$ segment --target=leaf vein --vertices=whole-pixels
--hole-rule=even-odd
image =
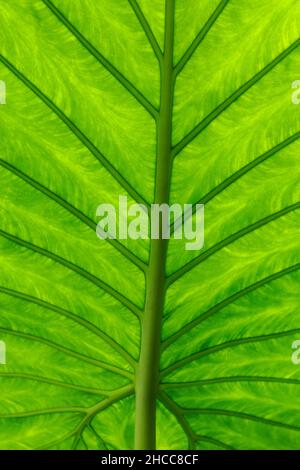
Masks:
[[[210,257],[219,251],[224,248],[246,235],[266,225],[271,222],[300,208],[300,202],[297,202],[263,218],[252,224],[232,234],[214,245],[203,253],[196,257],[192,260],[169,276],[167,283],[168,287],[177,280],[197,266],[202,262]]]
[[[210,379],[205,379],[197,381],[187,382],[165,382],[160,385],[164,389],[183,389],[189,387],[194,387],[227,383],[236,382],[263,382],[280,383],[290,385],[300,385],[300,380],[277,377],[253,376],[230,376],[226,377],[222,377]]]
[[[70,270],[85,278],[101,289],[131,311],[135,315],[140,318],[141,311],[137,305],[136,305],[120,293],[100,279],[77,265],[63,258],[56,254],[38,246],[34,244],[21,239],[0,229],[0,236],[1,236],[13,242],[30,250],[48,258],[64,266]]]
[[[240,298],[271,282],[300,269],[300,263],[291,266],[280,271],[274,273],[242,289],[210,308],[205,312],[187,324],[177,332],[163,341],[162,346],[162,350],[163,350],[170,346],[174,342],[201,323],[211,316],[215,314],[221,310],[226,306],[234,302]]]
[[[60,22],[68,29],[85,49],[108,71],[147,111],[155,120],[157,116],[157,110],[143,94],[113,65],[86,39],[83,35],[51,1],[52,0],[42,0],[43,2]]]
[[[96,231],[97,224],[91,219],[82,212],[60,196],[55,193],[38,182],[9,163],[5,161],[0,158],[0,165],[45,195],[65,209],[75,217],[89,227],[94,231]],[[105,240],[112,245],[115,249],[145,273],[147,266],[145,262],[133,253],[126,247],[117,240],[108,238]]]
[[[106,370],[123,376],[127,378],[132,378],[132,373],[116,366],[111,365],[107,363],[87,356],[60,345],[48,339],[30,334],[6,328],[0,327],[1,332],[9,335],[14,336],[20,337],[28,340],[38,342],[58,351],[87,363]]]
[[[278,421],[257,416],[245,413],[230,410],[216,409],[202,408],[204,409],[188,409],[182,408],[183,414],[206,414],[221,415],[234,417],[249,420],[255,421],[260,423],[277,427],[281,427],[295,431],[300,431],[300,427],[286,423],[283,423]]]
[[[136,363],[135,359],[120,345],[111,337],[89,321],[67,310],[38,298],[15,290],[0,286],[0,292],[10,296],[24,300],[24,301],[33,303],[46,309],[50,310],[75,322],[76,323],[81,325],[96,335],[104,341],[110,346],[119,354],[130,364],[135,367]]]
[[[41,101],[51,109],[57,116],[71,131],[111,175],[128,193],[133,199],[149,208],[148,203],[130,184],[109,161],[95,146],[91,141],[64,113],[61,109],[57,107],[55,103],[51,100],[35,85],[20,72],[16,68],[16,67],[7,60],[4,56],[0,54],[0,61],[18,78],[22,81],[24,85],[28,87],[35,95],[39,97]]]
[[[298,39],[282,52],[261,70],[239,88],[223,102],[218,106],[186,135],[185,137],[174,146],[172,152],[173,158],[175,157],[190,143],[207,127],[216,119],[220,116],[220,114],[228,108],[233,103],[246,93],[254,85],[271,71],[278,64],[300,45],[300,39]]]
[[[150,27],[148,22],[145,17],[141,9],[136,0],[128,0],[130,5],[132,8],[145,34],[158,60],[160,64],[162,60],[162,52],[158,43]]]
[[[262,163],[266,160],[293,143],[300,138],[300,132],[296,132],[296,133],[292,135],[264,153],[253,160],[238,170],[227,178],[222,182],[213,188],[205,195],[199,200],[193,204],[192,213],[193,215],[196,209],[196,205],[201,203],[206,204],[215,198],[219,194],[228,187],[236,181],[245,175],[261,163]],[[174,226],[178,223],[180,219],[178,219],[171,225],[171,233],[174,233]]]
[[[91,394],[100,395],[108,395],[109,391],[99,389],[86,387],[78,384],[68,383],[63,382],[53,379],[32,374],[20,373],[0,373],[0,378],[11,379],[19,379],[40,382],[45,383],[63,388],[68,389],[72,389],[80,391]]]
[[[291,335],[300,332],[300,328],[296,328],[291,330],[269,334],[232,340],[213,346],[190,355],[176,362],[170,366],[165,369],[161,370],[161,376],[165,376],[177,369],[181,368],[198,359],[218,352],[225,349],[229,349],[243,344],[253,343],[271,340]]]
[[[224,10],[229,1],[230,0],[221,0],[221,1],[204,26],[199,32],[189,47],[174,68],[174,76],[176,77],[182,70],[186,64],[190,59],[200,44],[209,32],[217,20]]]

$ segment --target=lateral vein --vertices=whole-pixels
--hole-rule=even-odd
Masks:
[[[119,354],[131,365],[135,367],[136,363],[135,359],[121,346],[110,336],[108,335],[96,326],[87,320],[67,310],[38,298],[15,290],[0,286],[0,292],[13,297],[21,299],[25,301],[33,303],[46,309],[54,312],[69,319],[82,326],[93,333],[104,341],[110,346]]]
[[[167,280],[167,285],[168,287],[183,276],[185,274],[189,272],[196,267],[202,262],[210,257],[222,249],[226,247],[240,238],[266,225],[271,222],[300,208],[300,202],[291,205],[265,217],[250,225],[232,234],[214,245],[206,251],[193,259],[181,268],[174,272]]]
[[[181,71],[197,49],[203,40],[209,32],[217,20],[224,10],[229,1],[230,0],[221,0],[221,1],[204,26],[199,32],[189,47],[174,68],[174,76],[176,77]]]
[[[74,36],[85,49],[108,71],[143,107],[154,119],[156,119],[158,111],[153,105],[126,77],[91,44],[83,35],[51,1],[52,0],[41,0],[55,16]]]
[[[300,380],[294,379],[289,379],[278,377],[252,376],[225,376],[227,377],[222,377],[210,379],[206,379],[189,382],[165,382],[161,384],[161,389],[182,389],[186,388],[203,386],[227,383],[236,382],[259,382],[266,383],[264,382],[276,383],[280,383],[290,385],[300,385]]]
[[[272,148],[268,150],[235,172],[219,184],[213,188],[193,205],[192,214],[195,214],[197,204],[206,204],[215,198],[219,194],[231,185],[236,181],[248,173],[253,169],[285,148],[295,142],[300,138],[300,132],[296,132],[296,133],[290,136]],[[179,222],[180,219],[178,219],[171,225],[171,233],[174,234],[174,225]]]
[[[96,233],[97,224],[91,219],[82,212],[60,196],[55,193],[15,167],[9,163],[0,158],[0,165],[33,187],[68,211],[71,214],[90,228]],[[115,249],[144,272],[148,269],[146,263],[117,240],[108,238],[105,240],[112,245]]]
[[[67,355],[78,359],[82,361],[98,367],[131,379],[133,374],[129,372],[116,366],[111,365],[105,362],[98,360],[77,352],[65,347],[45,338],[22,332],[6,328],[0,327],[0,331],[6,334],[19,337],[33,341],[38,342],[54,349]]]
[[[234,417],[259,422],[263,424],[269,425],[277,427],[281,427],[295,431],[300,431],[300,427],[286,423],[283,423],[278,421],[257,416],[245,413],[235,411],[219,409],[211,409],[207,408],[199,409],[189,409],[183,408],[183,414],[204,414],[221,415]]]
[[[245,288],[238,291],[232,295],[210,308],[199,316],[187,324],[177,332],[172,335],[165,340],[162,344],[162,349],[166,349],[168,347],[174,342],[191,330],[197,326],[208,318],[217,313],[224,308],[224,307],[233,303],[240,298],[266,285],[271,282],[300,269],[300,263],[291,266],[280,271],[274,273],[250,285]]]
[[[19,379],[39,382],[48,384],[67,389],[72,389],[95,395],[108,395],[109,391],[93,388],[85,387],[81,385],[70,383],[63,382],[46,377],[44,377],[32,374],[20,373],[0,373],[0,377],[7,379]]]
[[[126,297],[104,282],[84,269],[60,256],[53,253],[47,250],[27,241],[21,239],[7,232],[0,229],[0,235],[9,240],[17,244],[33,251],[53,260],[54,261],[64,266],[88,280],[108,294],[127,308],[135,315],[139,318],[141,313],[140,308],[132,302]]]
[[[193,432],[185,418],[181,412],[179,407],[178,406],[169,396],[169,395],[161,390],[160,390],[158,395],[160,399],[164,405],[175,417],[178,423],[181,427],[185,434],[187,438],[189,447],[189,450],[193,450],[194,444],[195,446],[196,436],[194,432]]]
[[[172,364],[172,365],[161,371],[161,377],[165,376],[177,369],[181,368],[190,363],[198,359],[209,355],[214,354],[222,350],[227,349],[238,346],[242,344],[254,343],[259,342],[266,341],[287,336],[300,332],[300,328],[297,328],[283,332],[272,333],[272,334],[249,337],[233,340],[228,341],[215,346],[213,346],[190,355]]]
[[[190,143],[224,111],[234,102],[240,98],[244,94],[254,85],[265,76],[294,50],[300,45],[300,39],[298,39],[293,43],[250,79],[241,86],[231,95],[226,99],[209,114],[197,125],[180,141],[173,147],[172,153],[173,159]]]
[[[160,64],[162,60],[163,55],[159,45],[150,27],[148,22],[145,17],[141,9],[136,0],[128,0],[146,36]]]
[[[56,115],[70,130],[111,175],[133,199],[149,208],[148,203],[130,184],[109,161],[96,147],[91,141],[64,113],[61,109],[57,107],[55,103],[50,99],[35,85],[27,78],[12,64],[2,55],[0,53],[0,61],[18,78],[22,81],[24,85],[28,87],[35,95],[39,97],[41,101],[53,111]]]

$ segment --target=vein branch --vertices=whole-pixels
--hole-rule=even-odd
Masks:
[[[41,337],[11,329],[0,327],[1,332],[9,335],[18,337],[23,338],[30,341],[34,341],[45,345],[62,353],[80,360],[95,366],[131,379],[132,377],[132,373],[118,367],[99,360],[90,357],[84,354],[79,353],[63,346],[43,337]]]
[[[164,405],[174,416],[186,435],[188,442],[188,449],[193,451],[197,437],[190,427],[188,423],[184,417],[179,406],[167,395],[164,391],[160,390],[158,395],[161,401]]]
[[[227,450],[233,450],[235,449],[224,442],[209,436],[194,433],[187,421],[184,415],[183,409],[163,391],[160,390],[159,397],[166,408],[174,415],[178,422],[181,426],[187,437],[188,441],[188,449],[191,450],[195,449],[196,442],[201,441],[207,442],[219,447],[223,448]]]
[[[241,178],[248,173],[257,166],[278,153],[290,145],[299,140],[300,136],[300,132],[296,132],[296,133],[290,136],[275,146],[265,152],[232,174],[227,178],[219,184],[213,188],[193,205],[192,214],[195,214],[197,204],[206,204],[215,198],[219,194],[226,189],[236,181]],[[178,219],[171,225],[171,233],[174,234],[174,226],[178,223],[180,219]]]
[[[300,263],[291,266],[280,271],[274,273],[250,285],[245,288],[238,291],[234,294],[230,296],[207,310],[186,325],[168,338],[162,343],[162,349],[168,348],[172,343],[176,341],[187,333],[194,328],[203,322],[208,318],[222,310],[225,307],[236,301],[246,295],[280,278],[296,271],[300,269]]]
[[[14,290],[1,286],[0,287],[0,292],[10,296],[24,300],[24,301],[33,303],[41,307],[54,312],[69,319],[78,324],[82,326],[93,333],[100,338],[107,344],[111,347],[119,354],[131,365],[135,367],[136,363],[135,359],[121,346],[115,340],[89,321],[74,314],[65,309],[58,306],[42,300],[36,297]]]
[[[99,287],[105,292],[131,311],[131,312],[140,319],[141,311],[137,305],[136,305],[127,298],[110,286],[100,279],[79,266],[69,261],[46,249],[40,247],[34,244],[27,241],[21,239],[7,232],[0,229],[0,236],[1,236],[13,242],[30,250],[48,258],[62,265],[84,278],[91,282],[98,287]]]
[[[143,13],[137,1],[135,0],[128,0],[146,36],[160,64],[162,62],[163,54],[150,26]]]
[[[183,408],[182,411],[185,414],[206,414],[211,415],[228,416],[248,420],[254,421],[258,422],[262,424],[289,429],[295,431],[300,431],[300,427],[286,423],[284,423],[274,420],[261,417],[254,415],[236,411],[231,410],[215,409],[206,408],[192,409]]]
[[[91,219],[82,212],[60,196],[55,193],[48,188],[44,186],[14,166],[0,158],[0,165],[27,183],[58,204],[87,226],[93,230],[93,232],[97,232],[96,231],[97,224]],[[117,240],[109,238],[105,240],[112,245],[115,249],[144,272],[148,269],[146,263],[133,253],[130,250]]]
[[[203,40],[209,32],[219,17],[222,13],[229,1],[230,0],[222,0],[217,7],[210,17],[207,21],[203,28],[199,31],[197,35],[189,47],[174,68],[174,76],[176,77],[181,71],[197,49]]]
[[[253,86],[266,75],[300,45],[300,39],[298,39],[293,43],[250,79],[241,86],[207,116],[179,142],[173,147],[172,154],[173,158],[175,157],[189,144],[206,128],[216,119],[220,116],[220,114],[249,90]]]
[[[12,64],[3,56],[0,53],[0,61],[26,86],[47,106],[54,112],[57,116],[81,142],[108,172],[133,199],[139,203],[149,207],[148,203],[130,184],[109,161],[96,147],[91,141],[77,126],[71,119],[67,117],[61,109],[57,107],[55,103],[51,100],[35,85],[27,78]]]
[[[58,444],[65,441],[74,436],[73,447],[75,449],[86,427],[89,427],[93,429],[95,434],[97,432],[92,428],[91,423],[92,419],[100,412],[105,410],[105,409],[123,399],[128,397],[133,394],[134,389],[133,385],[127,385],[112,392],[108,398],[98,403],[94,406],[88,409],[84,409],[84,417],[76,428],[62,437],[47,445],[35,450],[42,450],[51,448]]]
[[[71,389],[80,391],[91,394],[98,395],[108,395],[108,391],[106,390],[99,389],[87,387],[77,384],[63,382],[50,378],[32,374],[21,373],[15,372],[17,373],[0,373],[0,377],[8,379],[19,379],[33,381],[48,384],[67,389]]]
[[[300,333],[300,328],[296,328],[291,330],[269,334],[232,340],[213,346],[190,355],[174,363],[170,366],[166,368],[161,371],[161,377],[165,376],[177,369],[181,368],[196,360],[209,355],[214,354],[222,350],[232,348],[244,344],[261,342],[279,338],[296,334]]]
[[[42,0],[43,2],[56,17],[76,38],[85,49],[108,71],[148,112],[154,119],[156,119],[158,111],[152,104],[124,75],[101,54],[82,34],[50,0]]]
[[[254,376],[240,376],[228,376],[209,379],[206,379],[188,382],[165,382],[160,385],[163,390],[168,389],[181,389],[211,385],[236,382],[245,382],[278,383],[290,385],[300,385],[300,380],[296,379],[290,379],[278,377]]]
[[[78,443],[81,438],[82,434],[87,426],[90,426],[93,419],[99,412],[103,411],[110,406],[121,400],[130,396],[134,393],[134,385],[130,384],[130,385],[125,386],[114,392],[106,399],[93,406],[88,409],[86,415],[79,425],[77,429],[71,434],[75,436],[74,437],[73,448],[75,449]],[[96,431],[92,428],[95,434],[97,435]]]
[[[169,286],[177,280],[197,266],[202,262],[210,257],[217,252],[231,244],[237,240],[277,219],[286,215],[300,208],[300,202],[297,202],[275,213],[271,214],[244,228],[238,231],[217,243],[207,250],[196,257],[181,268],[180,268],[168,277],[167,284]]]

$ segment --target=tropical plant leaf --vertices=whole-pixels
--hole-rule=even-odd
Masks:
[[[6,104],[0,107],[1,132],[0,149],[1,206],[0,339],[5,342],[7,363],[0,365],[1,399],[0,445],[2,449],[119,449],[142,448],[177,449],[300,449],[299,402],[300,368],[291,362],[291,343],[300,337],[299,242],[300,108],[291,103],[291,83],[300,76],[300,5],[298,0],[117,0],[12,0],[1,3],[0,78],[6,85]],[[96,207],[103,202],[117,206],[120,194],[148,207],[153,203],[205,204],[205,245],[201,251],[185,251],[184,240],[99,240],[96,236]]]

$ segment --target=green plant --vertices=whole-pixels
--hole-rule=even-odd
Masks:
[[[0,107],[1,133],[0,339],[6,342],[7,365],[0,365],[1,403],[0,448],[78,449],[175,448],[299,449],[299,368],[291,362],[291,343],[300,337],[299,258],[299,133],[300,109],[291,103],[291,83],[300,77],[299,32],[300,2],[293,0],[75,0],[12,0],[1,2],[0,77],[6,83],[7,103]],[[100,202],[115,204],[120,194],[143,204],[170,202],[205,204],[205,246],[200,252],[186,251],[180,240],[97,240],[95,210]]]

